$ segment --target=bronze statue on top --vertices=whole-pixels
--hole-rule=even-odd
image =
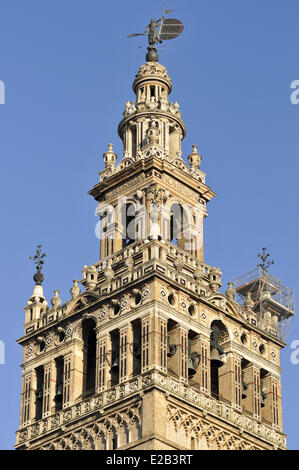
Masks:
[[[183,30],[184,26],[179,20],[175,19],[165,19],[165,15],[174,10],[164,10],[164,15],[157,20],[151,19],[151,21],[148,25],[143,33],[135,33],[128,36],[129,37],[148,35],[148,51],[146,55],[146,59],[149,63],[149,61],[157,62],[159,58],[158,55],[156,45],[158,43],[162,43],[162,41],[173,39],[180,35]]]

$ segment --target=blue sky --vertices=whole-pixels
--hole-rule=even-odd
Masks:
[[[139,66],[144,63],[145,38],[126,39],[128,34],[143,31],[150,18],[160,18],[163,6],[176,10],[172,15],[183,21],[185,28],[180,38],[167,43],[167,49],[160,52],[160,62],[167,67],[173,81],[172,101],[179,101],[187,132],[183,145],[183,158],[190,154],[192,144],[198,144],[203,157],[201,168],[207,173],[207,182],[218,195],[208,206],[209,216],[205,223],[205,262],[222,268],[224,291],[227,282],[256,267],[258,252],[266,245],[276,262],[270,272],[281,279],[284,284],[297,291],[299,264],[298,239],[299,105],[290,104],[291,82],[299,79],[299,34],[298,23],[299,5],[297,0],[171,0],[167,2],[135,0],[109,2],[100,0],[0,0],[0,79],[5,85],[6,105],[0,105],[0,157],[1,242],[0,251],[2,284],[0,336],[6,347],[6,365],[0,365],[0,449],[11,449],[14,443],[14,431],[18,428],[22,349],[14,341],[23,334],[24,313],[22,309],[32,292],[34,268],[28,258],[40,242],[47,252],[44,288],[49,303],[55,288],[60,290],[63,301],[68,300],[73,278],[79,278],[83,265],[95,262],[99,255],[99,244],[95,234],[95,204],[87,192],[98,180],[98,173],[103,167],[102,155],[111,141],[120,157],[122,148],[117,129],[126,101],[134,99],[131,85]],[[294,319],[287,346],[282,353],[283,418],[289,449],[298,449],[298,365],[292,365],[290,343],[299,338],[298,319]]]

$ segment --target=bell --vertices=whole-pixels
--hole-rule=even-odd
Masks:
[[[36,398],[38,399],[42,399],[43,397],[43,393],[42,389],[38,389],[36,392]]]
[[[176,353],[177,347],[175,344],[170,344],[170,339],[171,338],[167,337],[167,356],[170,357],[174,355]]]
[[[56,389],[56,393],[55,397],[56,399],[60,399],[62,397],[63,391],[63,384],[61,383],[57,385]]]
[[[135,342],[133,345],[133,352],[134,356],[138,359],[140,359],[141,355],[141,350],[140,343]]]
[[[247,397],[246,390],[248,389],[248,385],[245,383],[244,378],[244,373],[242,370],[242,399],[248,398]]]
[[[194,362],[192,358],[190,357],[189,356],[188,363],[188,376],[191,377],[195,375],[196,371],[196,369],[194,367]]]
[[[116,354],[112,362],[111,369],[117,369],[119,366],[119,356],[117,355]]]
[[[218,368],[220,367],[225,363],[221,360],[218,349],[214,348],[212,348],[210,358],[211,363],[213,366]]]
[[[265,407],[266,394],[262,391],[261,392],[261,408]]]

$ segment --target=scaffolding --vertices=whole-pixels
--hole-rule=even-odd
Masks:
[[[234,286],[240,303],[246,303],[249,298],[252,304],[251,310],[254,314],[257,326],[267,331],[282,340],[285,341],[288,334],[295,311],[294,298],[294,291],[283,285],[279,279],[269,274],[267,270],[261,267],[257,267],[256,269],[246,274],[239,277],[234,280]]]

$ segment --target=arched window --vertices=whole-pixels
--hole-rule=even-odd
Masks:
[[[64,363],[64,359],[62,356],[55,359],[56,373],[56,380],[55,399],[54,397],[55,405],[55,411],[59,411],[62,410],[63,400],[63,381]]]
[[[83,341],[83,373],[84,377],[83,384],[83,394],[86,396],[93,395],[95,392],[96,366],[96,338],[95,327],[96,325],[94,319],[88,319],[83,321],[82,329]]]
[[[137,237],[135,223],[135,217],[136,209],[133,203],[125,203],[127,204],[123,204],[121,211],[121,222],[123,229],[122,238],[123,236],[123,247],[127,246],[132,243],[134,242]]]
[[[211,353],[210,351],[211,383],[211,394],[214,398],[219,399],[223,398],[224,394],[222,393],[221,386],[221,367],[223,367],[224,363],[222,356],[223,356],[224,352],[222,345],[229,337],[227,329],[221,321],[216,320],[211,323],[210,346]]]
[[[178,245],[182,237],[183,227],[183,209],[181,205],[176,203],[171,206],[170,227],[170,232],[169,230],[170,236],[170,242],[176,244],[174,245]]]
[[[38,420],[42,418],[43,405],[44,393],[44,368],[45,367],[41,366],[36,369],[36,382],[35,403],[35,416],[36,420]]]

